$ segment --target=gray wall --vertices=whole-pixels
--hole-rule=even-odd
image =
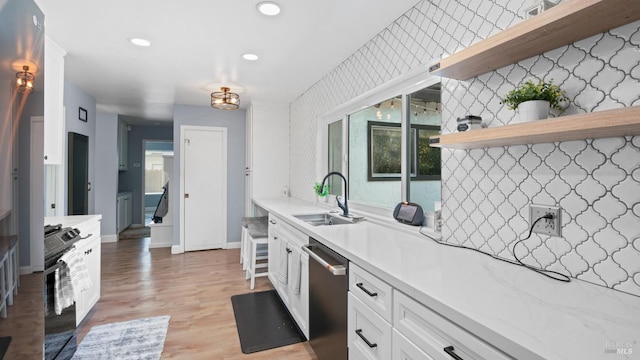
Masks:
[[[65,125],[66,129],[65,134],[65,149],[68,149],[68,141],[67,137],[69,132],[75,132],[89,137],[89,182],[95,185],[95,170],[97,166],[103,166],[99,163],[96,163],[95,159],[96,139],[96,100],[82,89],[69,82],[65,81],[64,87]],[[95,190],[88,192],[88,214],[95,214]],[[79,106],[87,110],[87,122],[79,120]],[[65,190],[65,197],[64,201],[66,214],[68,204],[66,200],[67,194]],[[65,154],[65,169],[65,173],[67,168]],[[68,181],[65,175],[65,185]],[[100,151],[106,151],[102,147]]]
[[[242,218],[244,214],[245,154],[245,146],[246,140],[245,133],[246,127],[244,110],[222,111],[202,106],[174,105],[174,137],[178,142],[180,138],[180,125],[186,125],[220,127],[227,128],[228,143],[227,180],[227,242],[239,242],[240,238]],[[174,145],[174,173],[172,178],[177,180],[172,188],[178,191],[180,184],[180,151],[179,144]],[[179,244],[179,236],[180,232],[179,221],[174,221],[174,244]],[[180,201],[174,201],[173,210],[177,220],[180,210]]]
[[[97,113],[96,118],[96,134],[101,134],[95,137],[95,146],[96,150],[95,157],[96,163],[94,164],[95,172],[95,183],[93,183],[93,188],[95,199],[95,213],[102,214],[101,227],[101,235],[104,237],[117,235],[116,220],[116,201],[118,186],[118,176],[117,171],[118,165],[117,142],[118,116],[114,114]]]
[[[128,135],[128,170],[119,172],[118,177],[118,192],[131,191],[133,196],[132,213],[132,224],[143,224],[144,220],[144,210],[142,206],[144,193],[143,184],[143,171],[142,167],[133,167],[134,162],[142,165],[144,153],[143,144],[143,140],[173,140],[173,128],[169,126],[139,126],[131,125],[131,130]]]

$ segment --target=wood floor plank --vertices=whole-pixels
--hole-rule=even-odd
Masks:
[[[317,359],[307,342],[295,344],[252,354],[242,354],[230,298],[234,295],[252,292],[239,263],[239,249],[190,252],[171,256],[169,248],[148,248],[149,238],[122,240],[116,243],[102,244],[102,278],[101,299],[78,329],[78,339],[82,339],[92,326],[113,322],[125,321],[143,317],[171,315],[169,326],[162,359],[271,359],[289,359],[296,360]],[[256,279],[255,291],[271,290],[272,286],[266,277]]]
[[[42,352],[44,337],[44,327],[43,272],[20,276],[20,285],[18,295],[14,297],[14,304],[7,307],[7,318],[0,319],[0,336],[11,336],[12,340],[6,353],[4,358],[5,360],[20,359],[42,359]]]

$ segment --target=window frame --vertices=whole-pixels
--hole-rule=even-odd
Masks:
[[[349,115],[366,108],[391,98],[400,96],[403,108],[401,115],[401,130],[403,135],[401,139],[401,153],[402,159],[408,159],[410,152],[407,133],[411,128],[409,112],[410,112],[409,96],[417,91],[443,81],[440,77],[432,76],[422,66],[362,94],[316,117],[316,179],[321,180],[328,172],[328,124],[342,120],[342,173],[349,182],[348,170],[349,166]],[[349,199],[350,208],[385,216],[389,216],[394,210],[371,205]],[[409,197],[409,190],[411,177],[407,173],[407,161],[401,161],[401,198],[397,202],[404,201]]]

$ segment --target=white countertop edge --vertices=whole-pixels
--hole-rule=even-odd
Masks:
[[[99,214],[93,214],[89,215],[79,215],[65,216],[49,217],[45,217],[44,220],[45,225],[55,225],[60,224],[64,227],[75,227],[84,222],[89,221],[101,221],[103,215]]]
[[[327,227],[313,227],[293,217],[294,214],[309,213],[326,210],[326,205],[308,203],[297,198],[276,198],[253,199],[254,203],[268,211],[274,213],[299,230],[326,244],[342,255],[416,300],[429,307],[460,326],[475,334],[482,334],[482,338],[517,359],[573,359],[562,354],[573,354],[579,356],[579,348],[550,349],[548,341],[557,341],[549,335],[528,334],[526,324],[521,324],[520,328],[516,328],[511,324],[502,324],[498,318],[493,320],[478,307],[474,308],[470,303],[452,304],[446,299],[438,298],[424,290],[384,270],[384,264],[372,264],[361,256],[346,249],[330,239],[331,234]],[[564,307],[562,295],[576,293],[597,299],[597,303],[590,307],[583,302],[573,301],[581,307],[573,311],[583,311],[590,320],[602,311],[601,306],[621,306],[630,311],[630,323],[640,328],[640,297],[631,295],[574,279],[569,283],[561,283],[544,277],[529,270],[499,261],[478,253],[467,250],[451,248],[437,251],[450,253],[449,257],[480,264],[479,272],[484,267],[488,280],[496,283],[496,288],[510,292],[509,296],[532,306],[539,302],[542,310],[547,305],[547,301],[553,306]],[[612,316],[613,319],[600,319],[587,324],[595,326],[594,332],[604,332],[616,327],[619,316]],[[551,293],[546,295],[527,293],[529,283],[541,288]],[[601,345],[603,351],[599,354],[589,354],[599,359],[604,355],[604,340]],[[629,334],[628,338],[635,340],[640,344],[640,338],[633,339],[634,334]],[[392,221],[387,227],[395,228]],[[613,338],[609,340],[619,341],[624,339]],[[492,326],[487,326],[486,322],[493,322]],[[571,347],[561,342],[560,346]],[[635,357],[640,352],[636,348]],[[509,303],[501,305],[509,307]],[[565,304],[570,308],[573,304]],[[493,276],[499,277],[494,281]],[[560,311],[554,307],[554,311]]]

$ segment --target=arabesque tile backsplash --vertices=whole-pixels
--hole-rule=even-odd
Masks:
[[[528,231],[529,203],[562,206],[562,237],[533,235],[518,252],[525,262],[569,274],[573,277],[617,290],[640,296],[640,136],[466,150],[443,150],[442,191],[444,225],[443,238],[448,242],[462,244],[510,259],[512,243]],[[291,106],[291,165],[290,185],[291,195],[312,202],[315,164],[316,116],[419,66],[425,67],[432,60],[454,52],[521,21],[522,2],[499,0],[485,1],[425,0],[418,3],[299,97]],[[456,117],[468,114],[480,115],[490,128],[515,122],[515,112],[507,109],[499,100],[508,91],[527,78],[552,79],[566,91],[572,103],[563,114],[571,114],[640,105],[640,20],[465,81],[443,79],[443,133],[455,132]]]

